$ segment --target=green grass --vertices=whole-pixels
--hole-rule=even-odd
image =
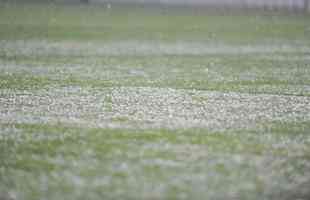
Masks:
[[[15,89],[44,87],[58,85],[77,85],[97,87],[114,86],[139,86],[162,87],[208,90],[235,91],[253,93],[269,93],[282,94],[309,95],[308,86],[310,82],[309,59],[309,52],[300,48],[309,47],[310,35],[310,29],[309,16],[299,15],[262,15],[240,14],[220,15],[213,12],[196,12],[192,10],[174,9],[162,10],[153,8],[127,7],[116,6],[111,9],[99,6],[63,6],[55,4],[44,5],[26,5],[3,4],[0,8],[0,41],[26,41],[31,42],[21,47],[0,48],[0,73],[6,73],[10,72],[11,76],[2,75],[1,88]],[[268,45],[289,45],[292,52],[284,52],[280,49],[271,53],[267,52],[239,54],[219,53],[195,55],[191,55],[189,50],[179,54],[174,54],[144,55],[139,53],[127,55],[88,54],[89,50],[97,51],[100,45],[89,49],[83,49],[89,42],[93,44],[119,43],[130,41],[141,41],[153,46],[157,43],[170,45],[181,44],[201,43],[211,47],[218,44],[222,44],[234,47],[263,45],[268,51]],[[49,43],[37,49],[30,44],[33,40],[63,43],[65,50],[70,53],[62,54],[50,47],[53,43]],[[22,49],[28,46],[33,53],[27,54],[21,53]],[[131,74],[131,70],[137,70],[144,74]],[[71,52],[82,47],[81,52],[76,54]],[[46,71],[40,74],[35,73],[37,69]],[[41,52],[40,48],[46,48],[51,50]],[[16,85],[16,80],[20,81],[20,86]],[[133,46],[128,53],[136,48]],[[286,59],[293,56],[292,60]]]
[[[87,57],[63,56],[33,58],[33,57],[2,58],[0,62],[4,65],[13,65],[14,67],[10,68],[10,76],[2,74],[0,87],[13,89],[24,88],[40,88],[57,85],[63,86],[67,85],[101,87],[136,86],[163,87],[186,89],[213,90],[226,91],[234,91],[254,93],[289,94],[310,96],[309,90],[302,88],[310,85],[310,79],[309,60],[304,60],[301,54],[299,60],[274,60],[253,55],[246,55],[242,56],[232,55],[223,55],[195,56],[185,55],[183,56],[106,56],[102,57],[92,56]],[[44,73],[39,74],[35,74],[36,70],[44,69]],[[7,68],[0,70],[5,73],[8,73]],[[136,74],[131,72],[134,70],[140,72]],[[27,66],[19,70],[20,66]],[[273,56],[283,56],[277,54]]]
[[[284,185],[269,185],[267,174],[261,174],[262,166],[254,162],[249,162],[245,159],[252,157],[257,162],[264,159],[273,158],[268,169],[273,170],[280,166],[283,172],[291,167],[296,176],[305,172],[307,166],[302,163],[301,159],[309,160],[309,136],[308,132],[310,125],[307,121],[303,123],[277,123],[265,125],[253,130],[243,130],[231,132],[212,132],[205,130],[181,130],[177,131],[165,130],[134,130],[92,129],[71,127],[60,124],[55,125],[33,124],[2,124],[1,145],[1,166],[0,187],[19,191],[19,195],[26,199],[38,199],[45,196],[52,199],[58,196],[52,193],[57,191],[67,199],[102,196],[109,198],[152,198],[152,195],[158,195],[162,198],[177,198],[184,191],[192,197],[203,194],[203,190],[207,185],[196,186],[182,179],[187,175],[206,177],[201,180],[201,184],[209,184],[207,177],[217,176],[218,180],[214,183],[233,190],[242,198],[258,196],[261,190],[267,191],[268,187],[272,187],[289,195],[291,191],[286,191]],[[143,194],[143,187],[156,187],[160,183],[167,187],[163,194]],[[96,177],[111,177],[110,184],[95,185]],[[253,188],[244,193],[242,191],[244,186],[240,180],[254,184]],[[289,174],[277,174],[274,181],[283,179],[289,182]],[[218,197],[221,197],[222,188],[213,188],[215,185],[210,185]],[[40,187],[44,177],[51,181],[44,183],[48,190]],[[82,185],[69,178],[78,178]],[[179,180],[179,184],[173,182],[173,179]],[[280,145],[282,141],[286,141],[286,145]],[[221,160],[224,156],[228,161]],[[268,140],[261,139],[268,136]],[[294,143],[299,140],[298,146]],[[270,170],[268,175],[273,176]],[[121,189],[122,193],[116,193]],[[289,163],[296,163],[290,166]],[[82,190],[83,194],[77,191]],[[292,157],[292,153],[297,155]],[[26,186],[23,181],[27,181]],[[72,193],[67,193],[67,189]],[[156,164],[158,160],[162,161]]]
[[[201,10],[169,9],[113,6],[111,10],[100,6],[86,6],[0,4],[0,101],[11,93],[17,96],[27,90],[28,95],[41,89],[56,89],[74,86],[85,88],[108,89],[112,87],[151,87],[232,92],[257,93],[310,97],[310,16],[264,13],[219,13]],[[28,115],[32,117],[50,116],[41,112],[39,116],[25,112],[9,123],[0,120],[0,198],[7,195],[26,200],[47,199],[228,199],[308,199],[310,151],[310,123],[305,118],[292,122],[282,121],[259,123],[248,129],[229,129],[222,132],[204,129],[117,129],[87,128],[82,125],[56,124],[51,122],[39,123],[19,123],[15,122]],[[105,111],[112,112],[113,98],[107,95],[102,101]],[[136,123],[124,116],[110,118],[113,123],[119,124]],[[205,54],[198,44],[205,48],[225,50]],[[119,49],[112,45],[129,43],[128,51]],[[202,96],[193,96],[193,101],[204,102],[209,100]],[[243,47],[254,47],[254,52],[238,52]],[[99,51],[103,45],[111,45],[106,52]],[[179,44],[184,45],[177,53],[172,49]],[[146,51],[139,49],[143,44],[147,46]],[[1,120],[5,113],[0,111]],[[276,46],[274,51],[267,51]],[[163,45],[161,50],[157,44]],[[187,47],[197,53],[192,53]]]
[[[116,6],[111,9],[98,6],[59,6],[51,4],[49,5],[27,5],[21,6],[9,4],[5,4],[0,7],[0,28],[0,38],[13,39],[20,38],[31,39],[72,40],[120,40],[124,39],[153,40],[162,40],[168,42],[183,40],[213,41],[235,43],[251,43],[274,40],[278,41],[287,40],[304,40],[309,41],[309,17],[301,16],[288,16],[282,15],[278,16],[232,15],[229,17],[206,12],[202,12],[181,10],[162,10],[147,8],[144,10],[138,7],[124,8],[120,6]]]
[[[0,75],[0,89],[24,90],[30,90],[48,88],[51,86],[55,87],[55,86],[59,87],[74,86],[83,86],[98,87],[102,88],[103,87],[107,87],[113,85],[108,82],[109,81],[103,80],[97,81],[93,79],[77,79],[73,77],[69,76],[64,79],[60,79],[41,76],[33,76],[30,74],[7,74],[3,75]]]

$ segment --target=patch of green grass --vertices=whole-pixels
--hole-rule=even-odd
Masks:
[[[108,82],[110,81],[102,80],[96,81],[98,80],[77,79],[73,77],[69,76],[62,79],[55,79],[50,77],[42,76],[34,76],[30,74],[8,74],[6,75],[0,75],[0,89],[26,90],[40,89],[44,88],[53,87],[57,87],[80,86],[87,86],[100,88],[105,87],[111,86],[112,85]]]
[[[35,76],[28,76],[11,74],[8,74],[4,75],[0,75],[0,89],[17,89],[21,90],[30,89],[36,89],[44,87],[53,83],[53,81],[47,78]]]
[[[189,197],[195,197],[194,193],[201,195],[206,192],[194,186],[200,182],[195,176],[204,176],[209,177],[208,185],[218,193],[222,190],[215,188],[218,184],[230,188],[234,188],[238,192],[242,191],[242,181],[250,182],[248,184],[254,184],[252,189],[243,189],[246,193],[251,191],[258,195],[260,190],[267,191],[267,186],[274,187],[262,174],[254,172],[261,167],[247,160],[248,156],[261,159],[273,157],[274,167],[278,167],[276,160],[287,160],[286,167],[296,174],[307,172],[304,165],[300,165],[298,161],[308,162],[309,144],[300,142],[299,146],[294,145],[295,138],[306,141],[310,138],[307,133],[309,122],[289,124],[277,123],[247,131],[212,132],[204,130],[119,130],[79,128],[61,125],[25,124],[2,124],[0,146],[2,150],[0,154],[1,159],[0,182],[2,188],[9,188],[18,195],[23,195],[27,199],[45,196],[49,199],[54,199],[53,190],[70,199],[77,198],[90,197],[94,194],[99,195],[95,199],[102,196],[119,197],[117,190],[133,198],[140,198],[136,192],[147,191],[152,185],[162,184],[166,192],[157,195],[162,198],[171,196],[177,199],[181,191]],[[285,167],[282,165],[279,174],[274,178],[287,180],[280,172]],[[283,148],[278,146],[281,141],[278,137],[279,133],[286,144]],[[296,158],[290,156],[291,151],[299,152]],[[43,184],[51,190],[43,190],[38,186]],[[48,177],[49,182],[42,182],[42,176]],[[182,180],[188,174],[193,176],[186,181]],[[261,136],[268,133],[268,137],[264,140]],[[177,179],[179,184],[174,184],[172,179]],[[104,183],[105,178],[110,180],[109,184]],[[69,197],[65,188],[72,192]],[[254,200],[260,197],[253,195]],[[221,158],[228,156],[226,161]],[[100,181],[96,187],[96,180]],[[234,180],[231,184],[228,180]],[[220,193],[215,195],[221,197]],[[296,165],[291,164],[296,161]],[[284,188],[279,188],[285,192]],[[78,193],[79,189],[83,193]]]
[[[111,9],[99,6],[66,6],[49,4],[49,6],[43,5],[17,5],[7,4],[0,7],[0,38],[5,39],[30,39],[71,40],[124,40],[129,39],[170,41],[189,40],[197,40],[239,43],[254,43],[259,41],[274,40],[302,40],[309,41],[309,36],[307,27],[309,24],[308,16],[287,16],[283,15],[277,16],[268,15],[264,16],[250,15],[231,15],[227,16],[206,12],[189,11],[182,9],[171,9],[166,11],[159,8],[154,9],[150,8],[116,6]]]
[[[122,123],[126,122],[130,120],[128,117],[115,117],[110,120],[113,122],[118,122]]]
[[[263,125],[263,129],[266,130],[267,135],[269,133],[277,134],[280,136],[290,136],[294,137],[302,135],[306,136],[309,135],[310,135],[309,129],[310,131],[310,126],[309,122],[300,120],[301,121],[289,122],[291,123],[283,122],[277,122],[270,124]]]
[[[31,88],[53,84],[64,86],[69,85],[99,87],[137,86],[160,87],[166,87],[182,89],[197,89],[201,90],[232,91],[252,93],[260,93],[304,95],[309,95],[309,91],[306,87],[310,85],[310,74],[308,61],[304,59],[296,60],[274,60],[267,58],[251,55],[221,55],[199,56],[186,55],[180,56],[102,56],[83,56],[79,57],[73,56],[67,56],[33,57],[18,56],[16,58],[4,58],[0,59],[4,66],[9,65],[13,65],[11,69],[5,68],[1,70],[5,72],[10,71],[10,76],[2,75],[2,84],[1,88],[22,88],[26,87]],[[45,70],[44,74],[37,74],[37,70]],[[137,74],[131,73],[132,70],[140,71]],[[275,54],[272,56],[286,56],[281,54]],[[40,80],[43,84],[35,84]]]

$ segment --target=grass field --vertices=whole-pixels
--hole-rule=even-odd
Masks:
[[[104,199],[260,199],[284,200],[301,199],[306,200],[310,198],[310,16],[266,13],[218,13],[214,11],[155,8],[113,6],[109,9],[103,6],[22,5],[0,4],[0,199],[32,200],[41,199],[55,200]]]

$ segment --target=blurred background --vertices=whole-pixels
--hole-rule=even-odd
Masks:
[[[254,0],[0,0],[3,2],[16,2],[20,3],[33,2],[41,3],[45,2],[64,3],[80,3],[103,4],[107,4],[118,3],[126,4],[130,3],[141,4],[169,5],[188,6],[198,6],[228,8],[258,9],[271,10],[277,10],[281,9],[284,10],[297,11],[295,10],[309,12],[310,10],[309,0],[258,0],[260,1]]]

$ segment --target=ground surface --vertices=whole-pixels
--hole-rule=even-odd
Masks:
[[[204,12],[200,10],[165,9],[106,7],[96,7],[29,5],[25,6],[1,5],[0,10],[0,199],[197,199],[309,199],[310,177],[310,20],[308,16],[233,13],[226,15]]]

